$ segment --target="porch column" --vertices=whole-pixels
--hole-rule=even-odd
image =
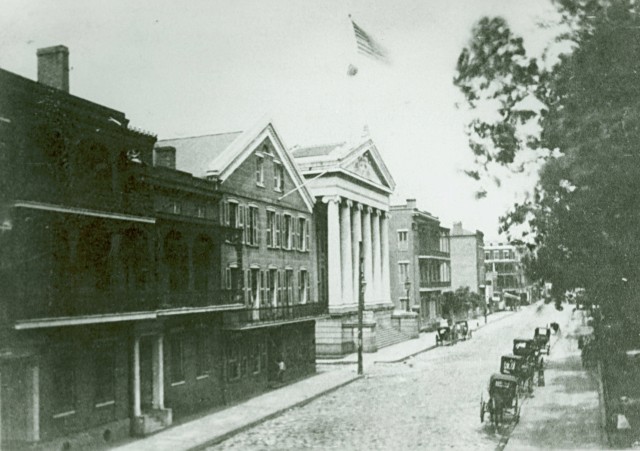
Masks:
[[[153,405],[154,409],[164,409],[164,379],[163,356],[163,335],[158,335],[153,343],[153,354],[152,358],[153,372]]]
[[[30,393],[30,402],[27,408],[28,413],[27,418],[26,432],[27,438],[30,442],[36,442],[40,440],[40,401],[39,368],[39,364],[35,363],[27,369],[27,385],[28,389],[27,393]]]
[[[133,360],[132,364],[133,368],[133,411],[134,417],[141,417],[141,405],[140,382],[140,337],[134,337],[133,356]]]
[[[389,258],[389,239],[388,235],[389,229],[389,214],[386,212],[382,212],[380,225],[381,229],[380,231],[381,237],[381,268],[382,294],[381,299],[385,302],[391,302],[390,285]]]
[[[373,301],[378,302],[382,299],[381,274],[381,254],[380,231],[380,210],[375,209],[372,216],[372,239],[373,249],[372,268],[373,288],[374,286],[373,295]]]
[[[351,213],[352,213],[352,222],[351,220],[352,230],[351,236],[352,242],[352,266],[353,270],[352,273],[353,279],[352,284],[353,302],[357,303],[359,299],[359,246],[361,245],[362,235],[362,225],[361,218],[362,204],[354,203]]]
[[[352,296],[353,292],[352,287],[353,280],[352,273],[352,249],[351,226],[351,210],[352,201],[346,200],[341,207],[341,213],[340,217],[341,223],[340,233],[341,263],[342,289],[342,304],[351,304],[353,301]]]
[[[372,268],[372,248],[371,225],[371,207],[364,207],[362,221],[362,240],[364,259],[364,277],[367,284],[365,291],[365,304],[371,304],[373,297]]]
[[[323,202],[327,203],[327,230],[328,252],[327,264],[328,266],[328,286],[329,306],[333,306],[340,305],[342,299],[341,286],[341,266],[340,243],[340,229],[338,205],[341,198],[337,196],[323,198]]]

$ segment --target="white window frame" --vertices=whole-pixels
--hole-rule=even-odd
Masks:
[[[264,163],[265,159],[264,156],[260,155],[261,154],[256,154],[256,184],[257,186],[264,187]]]

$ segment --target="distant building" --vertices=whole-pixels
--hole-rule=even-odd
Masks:
[[[493,286],[493,290],[494,298],[500,295],[503,300],[511,295],[518,296],[527,302],[531,302],[531,290],[524,273],[524,269],[521,263],[521,259],[524,254],[525,250],[514,245],[502,243],[490,243],[485,246],[485,268],[486,278]],[[508,293],[507,297],[504,293]],[[524,298],[520,297],[523,294]]]
[[[391,285],[392,298],[396,309],[405,309],[408,301],[411,309],[419,314],[420,328],[432,327],[442,314],[442,303],[444,294],[450,294],[452,289],[449,229],[441,226],[439,219],[430,213],[417,208],[415,199],[408,199],[405,205],[392,205],[389,236],[390,256],[392,270]]]
[[[468,287],[471,292],[481,294],[484,298],[485,290],[485,267],[484,260],[485,256],[484,247],[484,234],[480,231],[470,231],[463,229],[461,222],[455,222],[451,230],[450,237],[451,261],[451,284],[454,291],[459,288]]]

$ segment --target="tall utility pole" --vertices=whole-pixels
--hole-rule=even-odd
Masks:
[[[364,278],[364,257],[362,243],[360,241],[355,244],[359,246],[359,274],[358,317],[358,374],[363,375],[363,322],[364,300],[364,295],[366,287],[366,282]]]

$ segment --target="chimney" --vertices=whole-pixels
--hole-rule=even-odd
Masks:
[[[415,209],[417,206],[417,202],[415,198],[411,199],[407,199],[406,202],[407,208],[411,209]]]
[[[38,65],[38,82],[65,92],[69,92],[69,51],[67,47],[62,45],[37,49]]]
[[[454,222],[453,225],[452,235],[460,235],[463,233],[462,222]]]
[[[171,146],[163,146],[159,147],[155,147],[154,152],[153,165],[155,166],[164,167],[172,169],[176,169],[176,148]]]

